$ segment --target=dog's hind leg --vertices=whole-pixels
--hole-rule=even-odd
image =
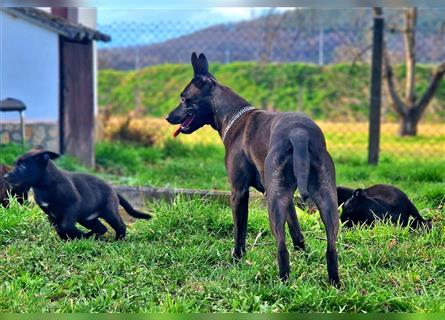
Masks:
[[[287,218],[287,222],[290,234],[293,242],[294,248],[296,250],[305,250],[305,246],[304,237],[302,233],[301,229],[296,213],[294,204],[292,200],[291,201],[289,208],[289,212]]]
[[[275,191],[268,189],[266,194],[267,198],[269,215],[269,223],[276,241],[277,247],[277,255],[280,279],[284,281],[287,280],[290,274],[289,255],[285,241],[285,225],[292,197],[287,194],[287,195],[280,190]]]
[[[289,179],[285,172],[291,168],[289,160],[290,159],[280,146],[278,144],[275,149],[270,151],[265,160],[264,174],[265,176],[266,196],[268,207],[270,227],[277,243],[277,254],[280,278],[284,281],[288,279],[290,273],[289,256],[285,240],[285,225],[292,207],[294,206],[293,201],[293,193],[296,187],[294,178]]]
[[[327,249],[326,253],[329,281],[336,286],[340,285],[338,271],[338,257],[336,247],[336,243],[339,223],[338,214],[337,197],[335,181],[335,169],[332,161],[328,153],[326,152],[321,155],[320,162],[314,166],[311,166],[308,189],[311,198],[315,203],[319,209],[320,215],[325,227],[327,238]]]
[[[100,236],[106,233],[107,229],[105,225],[97,218],[92,220],[88,221],[87,220],[81,221],[79,221],[80,224],[85,227],[91,230],[90,232],[89,232],[84,236],[89,237],[96,235]]]

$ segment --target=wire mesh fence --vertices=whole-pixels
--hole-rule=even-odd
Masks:
[[[112,36],[112,43],[99,46],[98,61],[100,70],[99,83],[99,104],[115,113],[125,113],[135,109],[139,115],[164,116],[177,102],[178,95],[191,78],[190,55],[193,51],[205,53],[211,64],[210,68],[218,80],[229,86],[258,108],[285,111],[303,111],[317,121],[325,132],[331,152],[340,156],[347,154],[367,157],[370,66],[373,15],[370,9],[301,9],[282,11],[267,9],[258,16],[238,22],[215,24],[204,19],[194,22],[184,20],[147,23],[119,23],[99,26],[100,30]],[[445,159],[445,82],[441,83],[421,120],[416,137],[399,137],[399,116],[395,110],[383,80],[381,154],[384,159]],[[415,33],[416,77],[416,94],[418,98],[423,94],[437,65],[445,60],[445,9],[418,9]],[[406,71],[405,61],[406,47],[404,24],[405,18],[403,9],[387,9],[385,13],[385,41],[388,54],[394,67],[398,88],[403,98]]]

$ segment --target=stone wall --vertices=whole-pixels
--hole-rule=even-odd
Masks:
[[[30,147],[41,146],[49,150],[56,152],[60,152],[59,139],[59,127],[57,122],[26,122],[25,118],[25,144]],[[16,143],[21,144],[21,131],[20,124],[16,122],[0,122],[0,144]]]

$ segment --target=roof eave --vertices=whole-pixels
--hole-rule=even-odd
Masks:
[[[98,31],[85,27],[83,27],[87,29],[92,31],[89,34],[83,31],[75,32],[71,32],[45,23],[38,19],[31,17],[20,10],[19,9],[10,7],[11,8],[0,9],[11,15],[22,19],[45,29],[55,32],[60,35],[64,37],[73,41],[82,42],[86,40],[91,41],[95,40],[96,41],[108,42],[111,41],[111,37]],[[66,28],[74,28],[76,27],[69,26]]]

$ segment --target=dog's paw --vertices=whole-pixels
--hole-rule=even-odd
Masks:
[[[331,279],[329,279],[329,281],[330,285],[331,285],[338,289],[341,288],[341,283],[338,277],[337,278]]]
[[[288,271],[284,272],[280,273],[282,272],[280,272],[279,278],[281,282],[286,283],[290,282],[289,281],[290,276],[290,272]]]
[[[309,193],[306,191],[301,191],[300,190],[299,195],[303,203],[307,203],[310,197]]]
[[[244,252],[240,250],[233,250],[232,253],[232,258],[234,262],[239,262],[242,258],[244,254]]]
[[[307,252],[306,251],[306,246],[304,241],[294,244],[294,250],[299,251]]]

